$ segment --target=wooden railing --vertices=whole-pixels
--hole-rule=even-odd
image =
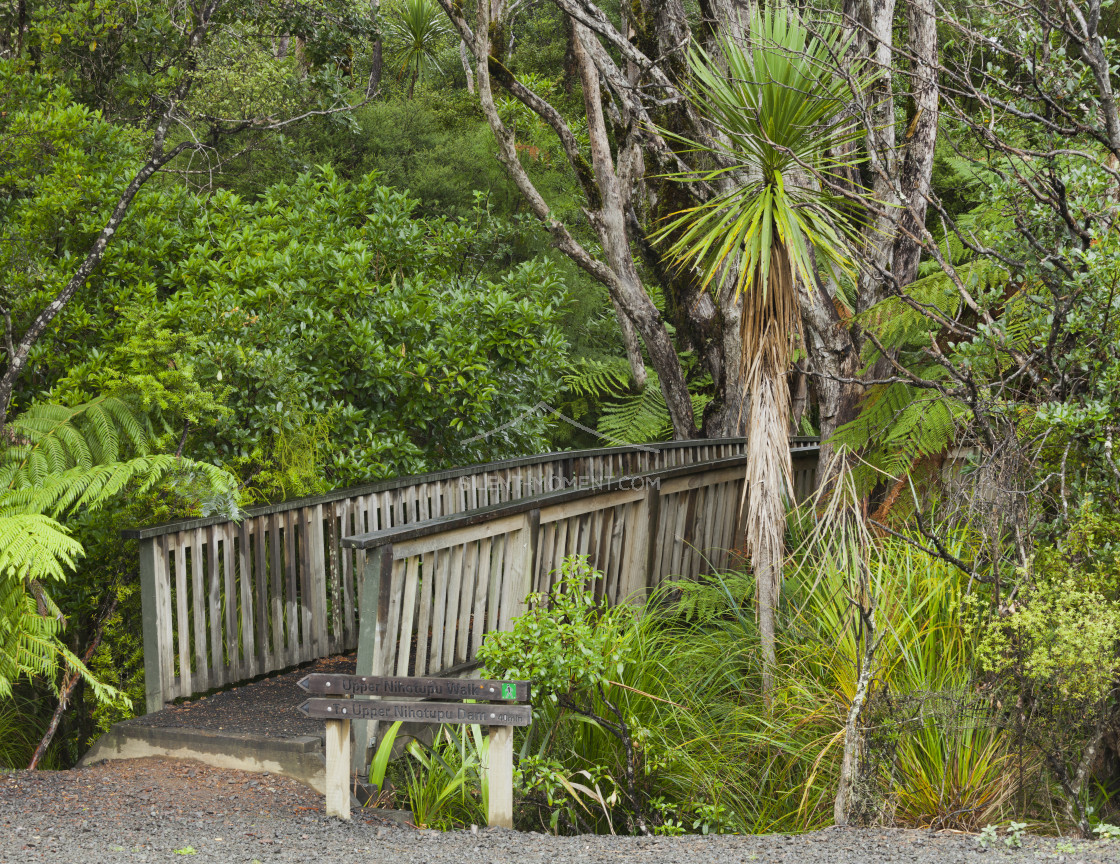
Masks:
[[[604,575],[594,590],[607,603],[640,602],[650,590],[667,579],[689,578],[726,568],[743,533],[741,501],[747,456],[739,456],[608,480],[594,488],[551,493],[406,526],[345,538],[342,546],[366,553],[357,660],[357,675],[436,676],[470,668],[487,632],[508,629],[513,618],[522,613],[529,593],[546,593],[557,582],[562,561],[570,555],[587,555],[589,564]],[[794,453],[795,496],[803,499],[815,486],[816,450]],[[355,722],[354,768],[362,768],[374,735],[368,723]]]
[[[371,546],[343,538],[382,535],[408,525],[450,531],[448,520],[475,519],[490,524],[489,545],[436,555],[455,544],[431,547],[427,568],[418,552],[412,565],[400,557],[399,572],[383,581],[385,591],[398,590],[380,609],[396,617],[397,633],[417,633],[417,657],[424,657],[429,675],[471,657],[486,630],[506,625],[527,591],[547,577],[548,569],[527,585],[506,574],[519,555],[491,513],[509,503],[549,499],[589,502],[576,516],[544,520],[545,533],[532,541],[552,551],[533,558],[534,568],[558,560],[559,550],[595,549],[594,560],[605,562],[614,600],[630,584],[619,581],[630,556],[654,553],[632,543],[639,530],[638,497],[649,498],[649,489],[629,489],[624,506],[589,503],[602,496],[619,496],[611,479],[678,470],[688,477],[691,468],[742,456],[744,439],[717,439],[547,454],[394,480],[249,510],[239,523],[212,517],[124,531],[123,536],[139,540],[147,711],[157,710],[169,701],[358,647],[361,584]],[[682,531],[682,545],[656,561],[656,572],[695,575],[699,566],[696,524],[715,514],[715,499],[695,492],[685,496],[691,503],[655,531]],[[790,442],[800,469],[798,486],[811,488],[817,445],[808,438]],[[456,608],[424,606],[423,597],[454,589]],[[492,599],[495,581],[513,593]],[[472,617],[484,608],[476,623],[461,624],[460,616]],[[724,522],[737,499],[717,512]],[[473,593],[468,600],[463,586],[469,581]],[[736,485],[729,473],[721,485]]]

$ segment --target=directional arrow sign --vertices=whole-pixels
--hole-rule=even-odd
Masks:
[[[466,724],[513,726],[528,726],[532,718],[531,706],[520,705],[467,704],[438,702],[406,702],[313,698],[300,705],[298,709],[308,717],[327,720],[348,719],[375,720],[391,722]]]
[[[300,680],[297,684],[307,692],[318,695],[356,695],[386,697],[417,697],[429,699],[460,699],[513,701],[523,703],[530,702],[530,686],[528,681],[497,681],[476,679],[384,677],[312,673]]]

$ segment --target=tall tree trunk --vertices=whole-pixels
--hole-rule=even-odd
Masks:
[[[893,248],[893,275],[896,288],[905,287],[917,278],[922,248],[921,244],[930,189],[939,117],[939,88],[937,79],[938,55],[936,11],[933,0],[908,0],[909,45],[911,72],[911,92],[916,111],[900,149],[905,151],[899,171],[899,183],[904,199],[905,208],[901,213]]]
[[[373,42],[371,57],[371,70],[366,89],[366,96],[371,97],[375,96],[379,90],[383,72],[383,43],[380,37]]]
[[[373,42],[371,54],[371,71],[366,87],[366,95],[368,99],[376,95],[379,90],[383,73],[383,42],[379,31],[377,37]],[[380,0],[372,0],[370,9],[372,16],[380,29]]]
[[[769,700],[776,666],[776,621],[785,555],[786,514],[792,491],[792,466],[788,440],[790,411],[789,376],[791,331],[796,328],[796,284],[787,250],[778,243],[771,251],[768,283],[747,285],[742,295],[742,355],[749,408],[746,427],[746,452],[748,457],[743,494],[745,541],[755,579],[763,661],[762,678],[764,696]]]
[[[468,52],[466,41],[460,40],[459,49],[460,58],[466,80],[466,86],[469,93],[474,94],[475,92],[474,75]]]

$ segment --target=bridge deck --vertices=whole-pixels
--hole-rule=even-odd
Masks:
[[[147,727],[192,729],[287,739],[305,736],[323,738],[324,726],[322,721],[305,717],[296,709],[308,696],[297,685],[298,681],[310,672],[353,674],[355,670],[355,654],[350,653],[320,659],[311,664],[260,679],[206,696],[171,704],[159,711],[129,719],[117,725],[123,727]]]
[[[229,689],[168,705],[161,710],[116,723],[81,760],[81,765],[92,765],[103,761],[158,756],[199,761],[218,768],[277,774],[296,779],[323,795],[325,791],[324,722],[304,717],[297,709],[307,695],[296,684],[308,672],[351,674],[356,670],[354,653],[328,657]]]

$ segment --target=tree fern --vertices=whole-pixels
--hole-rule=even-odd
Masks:
[[[838,429],[833,440],[850,448],[860,448],[865,454],[865,463],[855,470],[857,480],[865,488],[874,484],[886,476],[900,478],[908,474],[921,459],[945,452],[955,441],[959,423],[967,413],[967,406],[943,396],[935,390],[916,387],[907,383],[894,383],[871,388],[856,419]],[[947,374],[941,366],[918,370],[930,380],[937,380]]]
[[[169,456],[146,456],[123,461],[85,467],[76,467],[57,473],[47,474],[36,486],[24,486],[0,494],[0,515],[17,512],[59,515],[75,509],[96,510],[115,497],[131,484],[136,494],[144,494],[173,471],[188,471],[193,479],[200,473],[214,489],[230,489],[229,475],[217,467]]]
[[[620,357],[603,360],[584,358],[580,358],[572,362],[562,379],[565,390],[576,395],[597,398],[615,395],[630,388],[631,376],[628,360]]]
[[[60,635],[65,622],[60,610],[43,590],[33,594],[28,585],[36,584],[4,577],[0,582],[0,700],[12,697],[12,683],[19,678],[38,678],[54,684],[60,660],[83,677],[98,700],[109,702],[128,702],[127,698],[114,688],[105,685],[94,677],[82,661],[61,642]],[[0,527],[7,520],[0,518]]]
[[[6,431],[12,444],[0,451],[0,489],[15,489],[38,485],[50,475],[74,468],[84,468],[118,462],[127,451],[142,456],[148,453],[151,437],[146,418],[136,413],[122,400],[112,397],[103,397],[74,407],[37,403],[7,424]]]
[[[641,393],[621,397],[606,403],[598,423],[598,432],[606,439],[620,443],[639,443],[670,440],[673,434],[671,419],[661,390],[652,379],[650,383]],[[701,421],[704,409],[712,397],[703,393],[691,393],[694,421],[698,426]]]
[[[857,419],[838,429],[833,440],[864,453],[866,462],[855,471],[858,480],[867,487],[887,476],[901,478],[910,473],[921,460],[944,452],[954,441],[959,423],[967,407],[935,390],[904,382],[870,388]],[[920,265],[921,277],[904,289],[912,304],[896,296],[888,297],[857,317],[858,324],[876,337],[885,348],[899,352],[899,361],[919,377],[933,383],[946,379],[947,372],[941,365],[931,364],[918,353],[942,333],[937,318],[953,320],[966,313],[958,286],[932,257]],[[941,255],[950,262],[970,295],[1001,311],[996,324],[1003,327],[1009,341],[1022,350],[1036,326],[1018,291],[1009,289],[1012,276],[993,258],[976,259],[957,233],[947,232],[940,245]],[[987,202],[956,220],[961,234],[983,239],[990,233],[1008,230],[1008,216]],[[947,161],[959,185],[970,187],[989,179],[972,164],[954,157]],[[971,360],[975,367],[996,361],[977,353]],[[869,345],[864,359],[872,363],[880,352]]]
[[[10,695],[13,681],[21,677],[38,677],[53,683],[60,662],[84,676],[97,698],[109,700],[124,698],[116,691],[99,683],[59,638],[65,620],[46,589],[50,584],[63,581],[84,551],[60,521],[77,510],[91,511],[104,506],[127,489],[143,495],[161,481],[174,475],[177,487],[231,499],[234,479],[217,467],[171,456],[149,454],[152,435],[146,419],[118,398],[106,397],[73,407],[37,403],[4,427],[5,443],[0,445],[0,698]]]

